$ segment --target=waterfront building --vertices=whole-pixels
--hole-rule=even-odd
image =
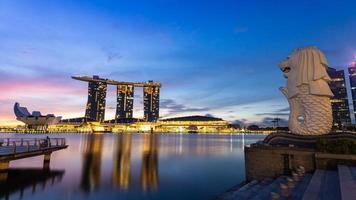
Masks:
[[[186,117],[181,117],[165,119],[154,122],[137,121],[130,123],[117,123],[113,120],[101,123],[97,122],[88,122],[84,123],[80,121],[69,121],[63,122],[63,120],[58,124],[49,126],[49,132],[101,132],[128,133],[147,132],[176,133],[232,133],[238,131],[237,129],[232,126],[229,122],[224,120],[220,118],[209,117],[205,116],[188,116]]]
[[[329,83],[331,91],[332,91],[334,95],[331,100],[332,111],[333,115],[333,126],[338,128],[340,129],[345,126],[350,125],[351,121],[349,108],[349,104],[346,85],[345,78],[344,70],[338,70],[329,67],[328,69],[328,73],[331,79],[331,82]]]
[[[160,132],[167,132],[196,133],[216,133],[231,132],[236,131],[229,122],[224,120],[220,118],[211,117],[207,116],[187,116],[183,117],[180,117],[164,119],[157,122],[157,126],[155,127],[155,131]]]
[[[86,118],[92,119],[95,121],[103,122],[105,117],[105,113],[106,99],[107,86],[106,82],[102,81],[105,80],[98,77],[100,76],[93,76],[93,80],[88,82],[88,98],[85,115]]]
[[[88,82],[88,101],[86,110],[85,119],[92,119],[99,122],[104,122],[105,114],[105,108],[107,85],[115,85],[117,88],[117,102],[115,119],[109,121],[115,121],[115,123],[130,123],[134,122],[133,115],[134,89],[136,87],[143,87],[144,95],[144,115],[143,120],[149,122],[154,122],[158,120],[159,116],[159,95],[161,84],[158,82],[149,81],[147,82],[124,82],[107,79],[103,79],[98,76],[88,77],[90,76],[72,76],[73,79]]]
[[[25,123],[26,127],[26,128],[30,129],[39,130],[46,130],[50,124],[51,125],[56,124],[60,122],[61,118],[61,116],[56,117],[54,114],[50,114],[42,115],[40,111],[33,111],[31,114],[26,107],[21,107],[19,103],[16,102],[14,105],[14,112],[17,120],[21,121],[21,122]]]
[[[349,78],[350,82],[351,94],[353,107],[354,111],[353,109],[352,113],[355,117],[356,118],[356,87],[356,62],[355,60],[349,68],[348,66]]]
[[[134,92],[134,85],[132,84],[120,84],[122,85],[117,85],[117,104],[115,120],[118,122],[123,119],[132,119],[133,115]]]
[[[158,120],[159,116],[159,86],[149,85],[144,87],[144,120],[149,122],[153,122]],[[147,82],[149,83],[149,84],[154,82],[151,81]]]

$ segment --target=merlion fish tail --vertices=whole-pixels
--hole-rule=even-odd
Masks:
[[[332,112],[330,100],[328,97],[312,95],[308,94],[300,94],[294,98],[288,98],[288,92],[287,88],[281,87],[280,90],[287,98],[290,106],[289,124],[289,128],[292,133],[297,133],[305,135],[313,135],[326,134],[330,132],[332,125]]]

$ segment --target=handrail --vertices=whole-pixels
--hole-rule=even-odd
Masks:
[[[12,147],[13,149],[13,153],[16,153],[20,146],[21,147],[26,147],[24,148],[20,148],[22,153],[23,152],[27,152],[51,148],[60,147],[66,146],[66,139],[64,138],[0,138],[0,148],[3,147]]]

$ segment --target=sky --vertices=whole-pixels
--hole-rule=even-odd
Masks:
[[[74,75],[98,75],[102,77],[122,81],[143,81],[152,80],[161,82],[160,116],[164,118],[191,115],[207,115],[222,118],[229,121],[250,124],[270,125],[271,118],[278,117],[283,119],[281,123],[285,123],[288,116],[288,103],[277,88],[286,84],[278,64],[289,55],[294,48],[312,45],[318,46],[326,55],[330,66],[344,70],[356,57],[356,1],[312,0],[288,1],[282,0],[260,1],[218,0],[187,1],[179,0],[119,1],[95,0],[87,1],[75,0],[0,0],[0,125],[17,124],[13,111],[13,103],[17,102],[31,110],[39,110],[44,114],[50,113],[67,118],[84,116],[87,97],[87,83],[70,79]],[[106,119],[113,119],[116,104],[115,87],[108,87]],[[135,89],[135,117],[142,117],[142,89]]]

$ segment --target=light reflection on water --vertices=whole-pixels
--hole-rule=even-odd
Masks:
[[[32,190],[34,184],[40,184],[36,179],[29,183],[21,193],[20,188],[11,188],[16,191],[10,194],[10,199],[34,199],[115,199],[119,198],[126,199],[210,199],[240,182],[244,179],[244,158],[243,150],[244,146],[263,139],[264,135],[202,135],[192,134],[188,135],[176,134],[161,135],[157,134],[56,134],[49,137],[65,137],[69,145],[68,149],[53,153],[51,159],[51,172],[64,171],[59,182],[50,182],[51,175],[48,179],[51,184],[47,184],[40,190]],[[43,160],[42,156],[10,162],[11,169],[33,167],[27,171],[41,169]],[[1,134],[0,137],[45,137],[46,135]],[[18,182],[24,182],[21,178],[13,177]],[[7,192],[0,188],[0,192]]]

